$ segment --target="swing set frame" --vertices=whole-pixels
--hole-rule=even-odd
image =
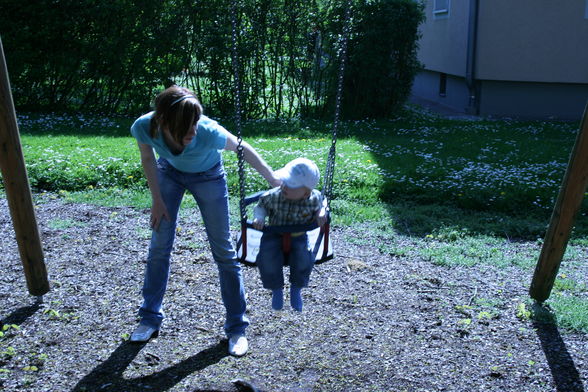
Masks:
[[[16,114],[12,97],[7,68],[1,38],[0,41],[0,166],[11,216],[29,293],[36,296],[41,296],[50,290],[42,247],[33,204],[31,191],[21,146]]]
[[[0,167],[16,238],[29,293],[36,296],[42,296],[50,290],[41,242],[27,173],[21,146],[18,127],[1,37],[0,39]],[[574,224],[575,217],[581,205],[588,183],[588,104],[583,117],[545,238],[529,291],[530,296],[539,302],[546,301],[549,297]],[[242,235],[244,235],[249,225],[246,212],[245,179],[241,127],[241,99],[237,44],[237,0],[232,0],[233,60],[235,90],[235,119],[237,128],[240,195],[240,214],[242,225]],[[330,210],[330,199],[335,159],[336,143],[345,60],[350,24],[351,0],[347,1],[344,32],[342,38],[342,45],[332,142],[329,154],[322,192],[327,201],[327,209]],[[300,229],[295,227],[285,227],[285,232]],[[267,227],[263,230],[281,230],[277,227]]]

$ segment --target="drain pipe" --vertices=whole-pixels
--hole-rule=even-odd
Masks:
[[[479,93],[475,75],[476,58],[477,38],[478,16],[479,0],[470,0],[468,33],[466,68],[466,84],[468,88],[469,96],[468,106],[466,109],[468,113],[478,115],[480,106]]]

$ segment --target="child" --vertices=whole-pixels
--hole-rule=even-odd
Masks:
[[[269,225],[273,226],[307,224],[316,219],[319,226],[326,224],[326,210],[323,206],[321,193],[315,189],[320,176],[317,166],[310,160],[303,158],[299,158],[290,162],[283,168],[274,172],[275,176],[282,180],[282,185],[263,194],[254,210],[254,217],[253,226],[259,230],[263,229],[265,217],[269,216]],[[297,311],[302,311],[303,302],[301,295],[301,289],[308,286],[309,279],[315,260],[309,246],[306,232],[288,233],[279,233],[265,232],[262,236],[258,255],[256,261],[264,288],[272,289],[272,309],[281,310],[283,306],[283,292],[284,280],[283,276],[284,254],[283,242],[289,242],[288,261],[290,268],[290,302],[293,309]]]

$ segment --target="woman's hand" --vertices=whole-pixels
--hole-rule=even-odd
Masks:
[[[152,204],[151,211],[150,223],[150,227],[155,230],[158,230],[160,224],[163,219],[171,220],[166,207],[162,200],[154,200]]]
[[[147,180],[152,199],[152,203],[150,221],[150,228],[157,230],[162,219],[165,218],[171,221],[169,214],[161,196],[159,185],[157,178],[157,170],[155,156],[153,148],[149,145],[138,142],[138,146],[140,151],[141,161]]]
[[[276,177],[272,169],[263,159],[253,147],[243,140],[242,139],[241,145],[243,149],[243,158],[248,163],[261,175],[265,178],[272,187],[277,187],[281,185],[282,181]],[[225,130],[227,133],[227,139],[225,147],[225,150],[236,152],[238,147],[238,140],[234,135]]]
[[[272,174],[272,178],[266,181],[268,181],[268,182],[271,186],[273,188],[281,186],[282,182],[282,180],[274,175]]]
[[[263,230],[264,225],[264,221],[257,218],[255,218],[252,223],[253,227],[257,230]]]

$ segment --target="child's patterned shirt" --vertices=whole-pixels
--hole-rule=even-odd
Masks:
[[[289,200],[283,197],[280,187],[277,187],[265,192],[260,198],[254,212],[254,217],[261,220],[268,216],[268,224],[272,226],[293,225],[310,223],[315,217],[316,212],[320,210],[322,206],[322,195],[317,189],[313,190],[307,199],[297,200]]]

